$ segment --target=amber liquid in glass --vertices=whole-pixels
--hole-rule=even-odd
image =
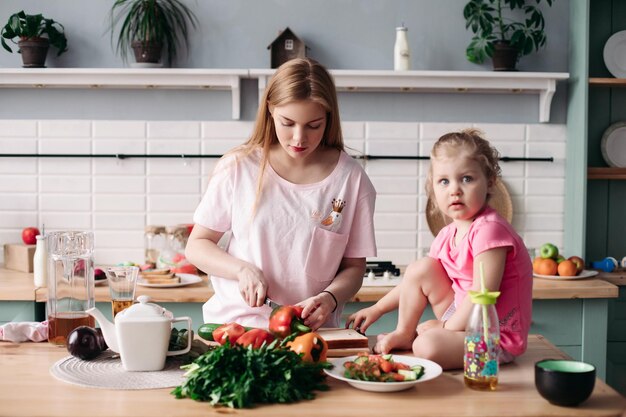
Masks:
[[[111,301],[112,305],[112,317],[114,317],[120,312],[125,309],[129,307],[133,304],[133,300],[131,299],[129,300],[113,300]]]
[[[65,346],[66,344],[67,337],[72,330],[80,326],[84,326],[95,327],[95,319],[91,316],[84,312],[60,312],[53,316],[48,316],[49,333],[48,338],[49,343],[59,346]]]
[[[469,378],[464,375],[464,381],[466,386],[473,389],[479,390],[492,391],[496,390],[498,383],[498,377],[486,377],[478,379]]]

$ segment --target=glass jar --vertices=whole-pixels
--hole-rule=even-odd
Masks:
[[[189,228],[185,225],[178,225],[174,226],[169,226],[165,228],[166,236],[166,242],[164,250],[162,250],[157,260],[157,268],[175,268],[182,263],[186,263],[186,259],[184,254],[186,245],[189,235]]]
[[[157,265],[156,264],[161,252],[166,247],[166,230],[165,226],[155,225],[148,225],[145,229],[145,263]]]
[[[65,347],[68,334],[77,327],[85,325],[86,326],[95,327],[95,319],[85,311],[95,306],[95,292],[93,258],[94,239],[92,232],[66,231],[50,233],[47,237],[48,255],[48,297],[46,305],[46,310],[49,327],[48,341],[52,344]]]

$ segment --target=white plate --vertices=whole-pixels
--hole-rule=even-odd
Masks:
[[[619,31],[612,35],[607,41],[604,47],[603,54],[605,64],[610,73],[617,78],[626,78],[626,31]]]
[[[202,278],[198,275],[190,274],[178,273],[180,274],[175,274],[181,278],[181,283],[173,283],[157,284],[149,283],[140,278],[137,281],[137,285],[145,287],[158,288],[167,288],[180,287],[195,284],[201,282]]]
[[[594,270],[583,270],[579,275],[575,276],[566,276],[550,275],[532,274],[537,278],[556,280],[573,280],[589,278],[598,274],[598,271]]]
[[[618,167],[622,168],[626,167],[626,122],[618,122],[609,126],[605,131],[602,137],[601,144],[601,149],[602,155],[607,164],[612,167]]]
[[[345,382],[358,389],[375,392],[394,392],[408,389],[419,383],[434,379],[442,374],[442,368],[436,363],[425,359],[409,356],[397,355],[393,355],[393,360],[397,362],[401,362],[411,366],[416,365],[420,365],[424,367],[424,373],[420,379],[412,381],[388,382],[361,381],[344,377],[344,363],[348,361],[353,361],[358,357],[354,355],[346,357],[332,359],[328,360],[335,366],[330,370],[324,370],[326,374],[332,377]]]

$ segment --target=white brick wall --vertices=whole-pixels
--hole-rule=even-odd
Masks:
[[[189,223],[216,161],[211,159],[156,159],[0,158],[0,243],[20,242],[22,227],[45,224],[47,231],[66,229],[94,230],[96,238],[95,262],[105,264],[129,260],[141,262],[143,255],[143,229],[146,224],[166,224]],[[428,155],[434,141],[444,133],[472,126],[480,128],[502,155],[514,157],[554,157],[556,162],[502,162],[503,178],[512,198],[514,210],[513,223],[529,247],[537,247],[547,241],[563,246],[563,222],[566,140],[565,125],[375,122],[344,122],[344,138],[350,154],[365,153],[372,155]],[[250,121],[173,122],[161,121],[1,120],[0,125],[0,153],[154,153],[221,154],[244,141],[254,126]],[[378,192],[375,220],[379,259],[390,260],[400,266],[426,254],[433,239],[424,216],[426,200],[423,190],[429,161],[402,161],[381,159],[362,162]]]

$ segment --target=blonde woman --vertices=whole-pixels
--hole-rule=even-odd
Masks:
[[[221,159],[211,177],[206,192],[194,215],[194,226],[186,250],[187,259],[210,276],[216,294],[203,305],[204,322],[237,322],[242,325],[267,327],[271,309],[263,304],[267,295],[280,304],[302,306],[305,324],[315,329],[322,327],[338,327],[343,306],[360,288],[366,265],[366,257],[376,255],[373,220],[376,193],[364,170],[344,150],[335,86],[331,76],[323,66],[310,59],[293,59],[278,68],[263,96],[252,135],[247,142],[231,151]],[[232,232],[228,246],[223,251],[217,244],[224,232]]]

